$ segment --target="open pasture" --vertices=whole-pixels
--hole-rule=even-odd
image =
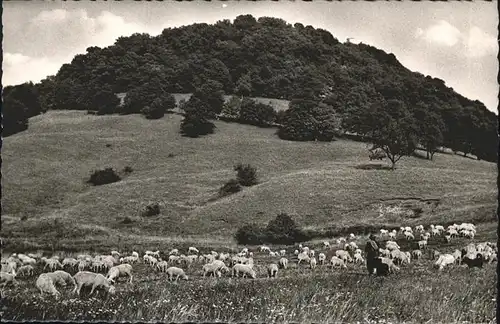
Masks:
[[[133,280],[131,284],[126,277],[115,283],[116,293],[111,295],[100,292],[94,296],[88,296],[88,291],[78,297],[70,292],[72,287],[60,288],[61,295],[58,299],[49,295],[41,296],[35,286],[36,277],[43,271],[41,265],[37,265],[35,277],[18,278],[18,284],[2,291],[2,315],[3,319],[20,320],[40,319],[48,320],[157,321],[287,322],[448,322],[494,322],[496,298],[496,262],[485,262],[482,268],[469,268],[465,265],[452,264],[439,271],[434,265],[433,252],[450,253],[472,242],[478,244],[484,236],[479,233],[476,239],[457,238],[448,243],[443,243],[443,236],[431,237],[421,259],[400,265],[399,271],[386,277],[368,276],[365,263],[347,263],[347,269],[337,268],[319,264],[312,270],[308,263],[297,265],[297,257],[294,253],[300,246],[267,246],[273,251],[285,250],[285,256],[290,262],[287,269],[280,269],[276,278],[267,278],[267,265],[278,262],[281,256],[271,256],[256,246],[249,246],[257,275],[256,279],[234,277],[229,273],[224,273],[221,278],[204,276],[202,267],[205,262],[198,260],[191,264],[169,260],[169,251],[174,247],[178,248],[180,254],[188,254],[187,248],[172,243],[169,248],[160,251],[161,257],[168,261],[169,265],[183,268],[189,277],[187,281],[169,282],[166,274],[143,262],[142,256],[133,266]],[[344,242],[338,243],[337,239],[327,240],[332,245],[326,248],[323,241],[307,242],[303,245],[315,250],[316,259],[320,253],[325,253],[327,264],[335,252],[344,247]],[[411,251],[416,248],[416,241],[407,240],[399,232],[396,241],[403,251]],[[349,242],[355,242],[363,250],[366,240],[366,236],[359,236]],[[231,249],[215,249],[219,252],[235,254],[244,247],[239,246]],[[68,257],[77,257],[77,253],[59,252],[60,259]],[[384,248],[387,237],[380,236],[379,245]],[[210,254],[210,249],[200,249],[200,254]],[[73,275],[77,269],[65,269]]]

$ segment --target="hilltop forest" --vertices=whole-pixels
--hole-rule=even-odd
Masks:
[[[279,124],[278,137],[289,140],[331,140],[348,132],[371,138],[396,137],[395,143],[410,150],[419,143],[432,155],[439,146],[445,146],[465,155],[472,154],[483,160],[496,161],[498,144],[497,117],[480,102],[467,99],[446,86],[443,80],[413,72],[401,65],[394,55],[365,44],[341,43],[328,31],[296,23],[292,25],[281,19],[266,17],[256,19],[250,15],[241,15],[233,21],[223,20],[211,25],[204,23],[166,29],[156,37],[145,34],[135,34],[117,39],[114,45],[105,48],[89,47],[86,54],[75,55],[71,63],[62,65],[58,73],[35,84],[31,83],[5,87],[3,91],[3,137],[28,129],[28,118],[52,110],[85,110],[99,115],[141,113],[150,118],[158,118],[177,105],[171,93],[194,93],[191,99],[182,108],[187,113],[184,124],[193,127],[201,119],[206,123],[222,112],[225,104],[219,98],[224,94],[233,94],[234,98],[249,97],[264,97],[290,100],[289,110],[279,113],[271,112],[263,106],[241,103],[241,113],[246,119],[261,118]],[[120,93],[127,93],[124,104],[116,97]],[[372,141],[381,147],[385,142]]]

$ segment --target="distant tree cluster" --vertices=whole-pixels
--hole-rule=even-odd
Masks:
[[[366,112],[374,106],[386,107],[389,101],[398,101],[414,119],[411,140],[425,148],[430,160],[438,147],[446,146],[466,156],[472,154],[487,161],[496,161],[498,144],[497,117],[480,102],[467,99],[446,86],[442,80],[410,71],[400,64],[394,55],[365,44],[341,43],[327,31],[298,23],[292,25],[279,18],[262,17],[257,19],[250,15],[242,15],[231,21],[223,20],[211,25],[203,23],[166,29],[156,37],[137,33],[130,36],[118,38],[114,44],[105,48],[89,47],[85,54],[76,55],[69,64],[63,64],[57,74],[49,77],[36,84],[27,84],[3,89],[4,137],[27,128],[27,118],[51,109],[87,110],[97,114],[124,113],[141,113],[150,119],[159,118],[176,104],[170,93],[194,93],[192,99],[185,103],[186,116],[182,128],[187,136],[200,136],[214,131],[212,119],[222,111],[237,117],[239,122],[260,126],[275,121],[283,125],[278,134],[283,139],[305,141],[326,141],[334,139],[341,130],[365,136],[373,131],[373,125],[364,124]],[[229,106],[224,106],[220,93],[236,94],[241,97],[267,97],[291,100],[289,111],[277,115],[264,105],[251,103],[247,100],[237,104],[235,99]],[[115,96],[120,93],[127,93],[123,106]],[[384,114],[384,118],[391,123],[392,116]],[[389,131],[387,124],[383,132]]]

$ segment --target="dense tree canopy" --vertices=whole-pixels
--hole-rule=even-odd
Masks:
[[[306,100],[331,107],[333,117],[324,113],[329,109],[324,109],[314,117],[309,115],[310,108],[294,111],[284,118],[297,125],[292,130],[285,126],[282,138],[294,138],[285,134],[297,133],[300,140],[318,140],[317,120],[319,114],[324,125],[340,122],[345,130],[361,134],[367,132],[361,122],[364,111],[374,104],[392,100],[399,100],[420,124],[423,117],[432,124],[428,128],[419,126],[419,144],[433,147],[441,142],[456,151],[493,161],[497,155],[497,117],[480,102],[467,99],[446,86],[443,80],[410,71],[400,64],[394,55],[365,44],[341,43],[327,31],[298,23],[292,25],[279,18],[263,17],[256,19],[250,15],[237,16],[234,21],[224,20],[211,25],[203,23],[166,29],[156,37],[139,33],[117,39],[114,45],[105,48],[89,47],[85,54],[76,55],[71,63],[62,65],[58,73],[37,84],[16,86],[14,98],[27,108],[26,116],[33,116],[49,109],[68,109],[91,110],[101,113],[150,113],[155,99],[173,93],[193,93],[207,86],[213,96],[198,98],[209,102],[207,108],[214,114],[219,114],[223,106],[217,94],[221,92],[243,96]],[[12,120],[16,121],[25,113],[6,107],[4,111],[5,122]],[[125,105],[116,108],[111,94],[127,93]],[[432,110],[432,114],[418,115],[417,110],[423,107]],[[299,129],[305,125],[315,125],[313,129]],[[3,94],[5,102],[9,91],[5,89]]]

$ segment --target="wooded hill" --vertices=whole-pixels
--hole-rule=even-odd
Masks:
[[[151,118],[162,117],[165,111],[176,106],[170,93],[196,93],[203,88],[207,91],[250,97],[263,97],[292,100],[286,113],[265,117],[282,125],[278,133],[282,139],[297,140],[330,140],[347,130],[370,138],[383,136],[376,131],[383,127],[386,135],[399,128],[414,135],[411,141],[429,148],[431,155],[435,147],[443,145],[457,151],[490,161],[496,161],[498,144],[497,117],[479,101],[469,100],[446,86],[443,80],[410,71],[400,64],[394,55],[365,44],[341,43],[327,31],[298,23],[292,25],[281,19],[266,17],[256,19],[250,15],[242,15],[233,20],[223,20],[211,25],[205,23],[166,29],[157,37],[141,34],[118,38],[114,45],[105,48],[89,47],[86,54],[76,55],[70,64],[64,64],[55,76],[50,76],[39,83],[5,87],[3,91],[4,137],[28,128],[28,118],[49,110],[89,110],[98,114],[129,113],[142,113]],[[120,107],[116,93],[126,93],[131,99]],[[269,115],[268,110],[258,106],[259,111]]]

